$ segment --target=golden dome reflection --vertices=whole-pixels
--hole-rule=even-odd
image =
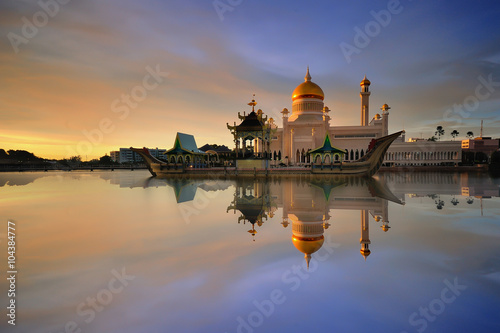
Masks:
[[[294,246],[301,252],[305,254],[312,254],[318,251],[322,246],[324,242],[324,236],[309,238],[294,236],[293,235],[292,239]]]
[[[364,257],[364,258],[366,262],[366,258],[371,254],[371,251],[370,250],[360,249],[360,252],[363,257]]]
[[[303,237],[293,236],[292,241],[294,245],[300,252],[304,253],[304,257],[306,260],[307,267],[309,270],[309,264],[311,259],[311,255],[319,250],[322,246],[324,242],[324,236],[307,238]]]

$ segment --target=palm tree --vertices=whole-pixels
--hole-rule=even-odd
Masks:
[[[435,134],[436,135],[438,136],[438,140],[440,140],[440,138],[443,134],[444,135],[445,132],[442,126],[437,126]]]
[[[473,138],[474,135],[472,131],[468,131],[466,135],[466,137],[470,139]]]
[[[453,138],[454,140],[459,134],[459,133],[456,129],[452,131],[451,134],[451,135]]]

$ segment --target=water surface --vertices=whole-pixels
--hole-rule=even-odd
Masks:
[[[0,173],[0,184],[2,252],[6,253],[6,229],[8,220],[16,222],[18,280],[17,285],[17,332],[263,332],[443,332],[447,331],[478,332],[499,331],[498,307],[500,303],[500,218],[499,181],[480,175],[421,173],[384,173],[373,179],[356,178],[304,179],[246,180],[154,179],[145,171]],[[6,301],[2,301],[2,330],[12,329],[5,318]],[[0,282],[2,299],[6,299],[7,283]],[[1,270],[7,272],[6,259],[2,259]]]

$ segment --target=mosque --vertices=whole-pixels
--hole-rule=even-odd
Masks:
[[[307,152],[321,146],[328,134],[333,145],[342,149],[347,149],[347,153],[344,158],[346,162],[357,160],[365,154],[370,141],[388,134],[389,106],[385,103],[381,108],[383,114],[376,114],[371,120],[369,113],[370,82],[365,76],[360,84],[361,110],[360,109],[361,121],[359,126],[331,126],[329,113],[330,109],[324,105],[325,94],[319,85],[313,82],[308,67],[304,81],[296,87],[292,94],[292,110],[291,115],[287,107],[282,110],[282,128],[278,126],[271,117],[269,121],[273,130],[273,135],[270,145],[270,151],[273,156],[286,162],[297,165],[310,163],[310,157]]]

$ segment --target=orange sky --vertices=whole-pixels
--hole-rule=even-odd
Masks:
[[[365,73],[372,82],[371,117],[385,102],[391,106],[390,132],[406,128],[407,137],[432,136],[437,125],[444,125],[447,134],[457,128],[463,137],[469,129],[478,135],[481,118],[488,125],[484,135],[500,136],[499,88],[495,88],[492,94],[464,117],[446,117],[446,111],[473,96],[480,76],[500,82],[498,38],[493,32],[498,22],[473,5],[442,14],[438,4],[409,3],[348,63],[338,45],[355,42],[355,27],[362,27],[373,19],[370,10],[383,10],[387,2],[376,2],[368,9],[359,4],[345,5],[320,2],[317,8],[303,8],[294,2],[285,4],[245,3],[225,13],[222,21],[209,1],[195,4],[154,2],[108,1],[71,2],[63,6],[24,43],[13,45],[12,34],[23,37],[23,26],[42,10],[35,1],[0,4],[0,33],[8,38],[0,39],[0,149],[24,149],[46,158],[66,158],[76,154],[85,159],[97,158],[123,146],[171,148],[177,131],[194,134],[199,146],[210,143],[233,145],[225,122],[238,121],[237,112],[248,110],[247,104],[255,92],[259,108],[281,124],[280,110],[291,107],[291,92],[304,78],[306,66],[310,64],[313,80],[325,90],[325,103],[332,111],[332,125],[357,125],[359,121],[359,83]],[[431,27],[438,22],[458,31],[465,31],[460,38],[451,39]],[[163,76],[157,86],[153,77],[146,78],[149,70],[158,67]],[[135,93],[139,100],[127,106],[122,97]],[[471,21],[460,21],[465,12]],[[474,22],[480,22],[484,29],[478,29]]]

